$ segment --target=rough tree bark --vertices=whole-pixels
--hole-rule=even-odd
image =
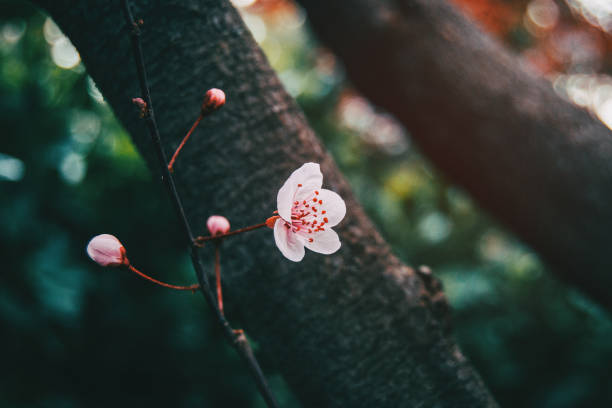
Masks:
[[[183,0],[149,1],[135,1],[134,15],[144,20],[142,39],[156,113],[166,151],[172,152],[198,113],[204,90],[214,86],[226,90],[229,104],[206,121],[189,142],[174,169],[189,220],[204,232],[207,215],[224,213],[236,227],[262,222],[275,210],[276,192],[293,169],[308,161],[320,162],[325,176],[324,184],[340,193],[347,201],[348,216],[338,229],[344,246],[335,256],[323,256],[311,253],[297,265],[284,259],[275,246],[271,230],[261,230],[225,241],[224,273],[228,301],[243,316],[247,332],[260,344],[263,361],[279,368],[300,399],[308,406],[357,407],[433,406],[440,407],[490,407],[496,404],[449,334],[446,302],[437,281],[425,273],[418,273],[398,261],[363,212],[336,166],[318,141],[295,102],[287,95],[235,10],[224,0]],[[146,159],[154,164],[154,154],[144,127],[129,100],[139,94],[128,37],[119,1],[93,0],[86,2],[41,0],[36,2],[48,11],[74,43],[94,80]]]
[[[428,157],[452,180],[464,186],[482,206],[506,224],[541,254],[561,277],[584,291],[607,308],[611,309],[612,261],[609,253],[612,219],[612,134],[604,125],[557,96],[548,82],[525,69],[516,57],[481,31],[445,0],[353,0],[347,1],[299,0],[306,10],[315,32],[344,62],[350,79],[370,100],[393,113],[410,131]]]

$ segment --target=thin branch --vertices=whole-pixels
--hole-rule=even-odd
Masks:
[[[174,285],[163,282],[151,277],[140,271],[133,266],[128,264],[127,268],[131,271],[135,273],[143,278],[155,283],[155,284],[169,288],[177,290],[192,290],[195,294],[195,290],[199,289],[200,285],[199,284],[195,284],[187,286]]]
[[[204,242],[224,238],[230,236],[235,235],[246,232],[261,228],[267,226],[267,223],[263,222],[265,223],[258,224],[251,226],[232,231],[226,233],[213,236],[199,236],[194,239],[194,245],[202,246]]]
[[[215,244],[215,272],[216,280],[217,298],[218,308],[221,314],[224,314],[223,304],[222,291],[221,281],[220,266],[220,249],[221,241],[216,239]]]
[[[203,118],[203,114],[200,114],[180,144],[177,148],[170,161],[168,165],[168,168],[171,174],[173,171],[173,167],[176,160],[180,152],[191,135],[200,122]]]
[[[213,311],[217,321],[223,329],[226,336],[248,367],[264,400],[269,407],[274,408],[278,407],[278,403],[273,395],[262,371],[242,330],[233,330],[217,306],[198,249],[193,244],[194,238],[171,173],[168,168],[168,163],[162,147],[159,131],[155,121],[154,112],[147,80],[140,38],[140,25],[134,20],[128,0],[123,0],[123,8],[127,26],[131,34],[131,41],[140,87],[146,106],[146,114],[144,118],[153,143],[156,149],[158,159],[162,173],[162,179],[169,192],[171,199],[180,219],[190,246],[190,253],[192,261],[200,286],[200,290],[208,304]]]
[[[181,221],[186,234],[192,242],[193,235],[173,179],[167,168],[167,160],[161,144],[160,134],[155,120],[152,102],[149,90],[140,40],[140,25],[133,19],[129,5],[128,0],[124,0],[123,3],[126,21],[131,34],[131,42],[137,70],[140,88],[143,95],[142,96],[146,104],[146,109],[144,117],[151,137],[154,144],[159,162],[165,165],[162,167],[162,179],[169,190],[173,203]]]

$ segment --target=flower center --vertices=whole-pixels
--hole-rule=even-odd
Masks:
[[[294,201],[291,211],[291,222],[285,222],[285,227],[289,229],[293,232],[307,238],[309,242],[313,242],[318,232],[325,231],[325,226],[328,222],[328,218],[324,215],[327,213],[323,200],[319,198],[320,193],[317,189],[307,194],[303,201]],[[302,186],[298,183],[298,188]]]

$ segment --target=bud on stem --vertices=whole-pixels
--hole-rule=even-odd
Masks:
[[[217,110],[222,107],[225,103],[226,99],[225,93],[221,90],[216,88],[212,88],[207,91],[204,98],[203,102],[201,106],[201,114],[204,116],[212,112]]]
[[[174,170],[174,164],[180,152],[191,135],[202,119],[207,115],[221,108],[225,103],[225,94],[221,89],[213,88],[208,90],[205,94],[204,100],[201,106],[201,110],[200,114],[179,145],[168,164],[168,170],[172,173]],[[136,103],[134,99],[134,103]]]
[[[158,285],[177,290],[189,290],[194,291],[200,287],[199,283],[188,286],[184,286],[172,285],[153,278],[138,270],[131,265],[126,255],[126,251],[122,244],[115,236],[108,234],[101,234],[91,239],[87,247],[87,253],[92,260],[104,267],[113,267],[124,266],[131,271],[144,278]]]
[[[115,236],[108,234],[102,234],[96,236],[90,240],[87,246],[87,254],[91,259],[100,265],[105,267],[109,266],[114,267],[124,265],[129,265],[129,261],[127,258],[125,249],[119,240]]]
[[[227,218],[219,215],[214,215],[209,217],[206,224],[211,236],[215,236],[229,233],[230,228],[230,224]]]
[[[145,101],[141,98],[134,98],[133,97],[132,102],[139,110],[139,116],[140,118],[144,118],[147,114],[147,105]]]

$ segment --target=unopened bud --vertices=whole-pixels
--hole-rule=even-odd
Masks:
[[[91,239],[87,246],[87,253],[90,258],[101,266],[114,266],[129,265],[129,262],[127,258],[125,249],[119,240],[115,236],[108,234],[100,234]]]
[[[225,94],[221,89],[213,88],[208,90],[205,94],[204,100],[201,107],[202,114],[204,115],[219,109],[224,105],[226,99]]]
[[[144,118],[147,114],[147,105],[145,101],[141,98],[133,98],[132,101],[133,104],[136,105],[139,110],[139,114],[140,118]]]
[[[132,103],[142,110],[146,109],[146,102],[141,98],[133,98],[132,101]]]
[[[214,215],[209,217],[206,224],[211,236],[214,236],[222,234],[226,234],[230,229],[230,224],[227,218],[218,215]]]

